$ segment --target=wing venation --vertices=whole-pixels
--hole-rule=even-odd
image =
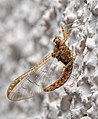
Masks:
[[[30,98],[35,94],[43,91],[43,87],[44,88],[48,85],[54,82],[54,80],[56,80],[62,75],[62,71],[64,64],[61,64],[63,63],[56,61],[58,60],[54,58],[50,55],[48,55],[37,64],[33,67],[27,72],[23,74],[14,80],[9,87],[7,93],[7,97],[11,100],[16,101],[25,99]]]

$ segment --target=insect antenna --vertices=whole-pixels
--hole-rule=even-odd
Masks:
[[[88,17],[85,21],[76,26],[72,27],[73,23],[76,23],[77,21],[70,23],[64,26],[61,26],[61,31],[63,35],[64,38],[64,42],[66,42],[72,29],[73,29],[77,27],[85,24],[88,20]],[[65,32],[65,28],[63,27],[69,27],[70,25],[71,27],[67,29],[67,32]],[[80,20],[82,19],[77,19]]]

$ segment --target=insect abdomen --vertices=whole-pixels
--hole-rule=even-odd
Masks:
[[[73,65],[73,61],[71,60],[66,67],[63,74],[61,78],[52,84],[42,90],[44,90],[46,92],[52,91],[58,88],[63,85],[64,85],[64,84],[68,79],[70,76],[72,72]]]

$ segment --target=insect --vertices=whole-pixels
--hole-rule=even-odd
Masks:
[[[45,92],[49,92],[54,90],[62,86],[67,81],[70,76],[72,72],[73,66],[73,54],[71,50],[69,49],[65,43],[67,41],[69,34],[69,32],[65,32],[65,31],[64,27],[61,27],[61,30],[63,35],[63,39],[59,39],[61,38],[57,36],[54,37],[53,41],[55,45],[54,44],[54,48],[53,52],[48,55],[44,58],[37,64],[28,71],[17,78],[11,83],[7,91],[7,96],[10,100],[15,101],[21,100],[25,99],[30,98],[35,95],[33,94],[36,93],[36,90],[43,90]],[[51,84],[47,86],[47,83],[45,86],[45,82],[49,81],[53,78],[50,76],[55,74],[54,69],[55,69],[56,71],[57,67],[53,67],[53,63],[57,62],[62,64],[62,69],[60,72],[59,70],[55,73],[58,75],[59,75],[56,80]],[[47,75],[47,71],[44,71],[44,66],[46,66],[47,65],[46,69],[52,66],[53,69],[51,70],[49,75],[50,79],[48,81],[47,76],[45,77],[45,78],[40,76],[39,74],[44,73],[44,74],[43,77],[46,74]],[[71,25],[73,24],[68,24]]]

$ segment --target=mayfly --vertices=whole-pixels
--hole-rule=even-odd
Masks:
[[[44,58],[37,64],[28,71],[17,78],[11,83],[7,91],[7,96],[10,100],[15,101],[22,100],[33,97],[35,92],[36,94],[36,91],[41,89],[45,92],[49,92],[54,90],[62,86],[67,81],[70,76],[72,72],[73,66],[73,54],[71,50],[69,49],[65,43],[67,41],[69,34],[69,32],[65,32],[65,31],[64,27],[61,27],[61,30],[63,35],[63,39],[57,36],[54,37],[53,41],[55,45],[54,44],[54,49],[52,53],[48,55]],[[55,81],[49,84],[45,83],[49,81],[52,80],[52,78],[56,78]],[[62,64],[62,66],[62,68],[60,67],[58,69],[57,65],[56,67],[57,63],[57,62]],[[47,72],[47,68],[51,68],[51,71]],[[51,75],[57,74],[57,78],[54,76]],[[72,25],[72,23],[70,24],[68,24],[68,26]],[[44,70],[46,67],[46,71]],[[69,31],[71,30],[69,29],[68,29]],[[46,76],[46,77],[43,76],[47,75]],[[58,64],[60,66],[61,66],[61,65]],[[46,66],[45,68],[43,67]],[[49,73],[48,75],[46,74]],[[63,70],[60,70],[61,69]]]

